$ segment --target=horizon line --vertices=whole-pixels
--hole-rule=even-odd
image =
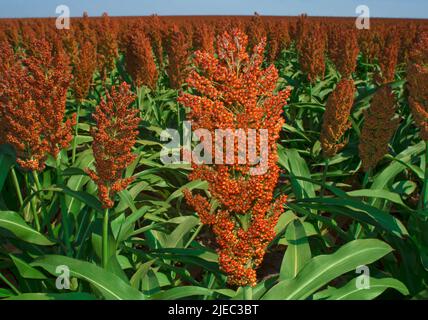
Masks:
[[[159,17],[253,17],[254,14],[196,14],[187,14],[165,15],[161,15],[154,13],[153,14],[143,15],[112,15],[108,14],[109,17],[116,18],[127,18],[150,17],[155,15]],[[59,16],[44,16],[22,17],[12,16],[14,17],[0,17],[0,19],[55,19]],[[358,16],[351,16],[331,15],[327,16],[315,15],[311,15],[307,14],[307,18],[337,18],[354,19]],[[369,19],[403,19],[424,20],[428,20],[428,17],[424,18],[416,17],[394,17],[374,16]],[[307,13],[303,13],[296,15],[267,15],[259,14],[260,17],[264,17],[291,18],[299,17]],[[88,18],[102,18],[102,15],[93,16],[89,15]],[[71,16],[70,19],[75,19],[82,18],[83,15],[79,16]]]

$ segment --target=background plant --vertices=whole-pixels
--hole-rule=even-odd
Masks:
[[[354,37],[347,39],[334,30],[352,28],[354,21],[340,18],[194,17],[157,17],[113,18],[73,18],[71,32],[58,32],[52,19],[4,20],[0,21],[0,116],[2,145],[0,149],[0,296],[7,299],[243,299],[366,299],[383,298],[422,299],[427,297],[428,260],[427,217],[427,158],[424,131],[425,86],[417,86],[425,78],[427,21],[413,21],[410,28],[401,20],[372,20],[372,30],[357,31],[358,55]],[[160,162],[160,133],[166,128],[180,129],[188,111],[176,101],[181,93],[195,95],[196,91],[184,82],[192,67],[199,71],[195,50],[205,46],[198,38],[212,36],[198,27],[202,24],[215,31],[214,37],[239,26],[256,44],[267,35],[263,71],[273,61],[278,71],[276,90],[292,89],[287,104],[282,106],[284,122],[277,144],[280,173],[273,197],[289,196],[274,230],[276,236],[267,245],[265,257],[257,270],[257,283],[250,298],[243,288],[227,284],[227,276],[221,269],[215,240],[193,208],[184,201],[184,190],[197,194],[209,194],[208,182],[188,179],[193,169],[187,164],[167,165]],[[129,107],[139,115],[139,133],[133,146],[134,157],[123,169],[121,177],[130,182],[128,187],[111,197],[115,204],[109,211],[108,234],[105,238],[105,211],[98,197],[98,187],[85,172],[96,164],[91,146],[96,143],[89,129],[96,125],[92,114],[110,91],[125,81],[130,85],[137,99]],[[368,172],[363,169],[358,146],[369,141],[362,138],[370,112],[385,109],[373,105],[385,87],[394,97],[394,128],[382,141],[382,154]],[[151,44],[158,74],[157,84],[139,83],[127,71],[127,38],[122,36],[136,24]],[[322,146],[322,129],[327,112],[336,111],[329,105],[341,83],[350,82],[352,76],[353,84],[345,115],[346,129],[340,132],[340,147],[326,161]],[[25,65],[26,59],[36,59],[38,53],[30,48],[32,37],[43,43],[56,67],[46,69],[51,76],[74,73],[71,83],[44,80],[37,71],[45,59]],[[4,142],[14,132],[11,120],[20,121],[35,134],[25,155],[17,143]],[[355,290],[355,267],[369,265],[372,286],[370,290]],[[57,265],[69,265],[72,278],[70,290],[58,290],[55,285]],[[56,122],[45,125],[35,106],[43,101],[53,106]],[[37,154],[39,172],[33,175],[17,159]],[[56,128],[67,143],[54,143],[48,148],[51,128]],[[103,243],[109,254],[109,264],[102,266]],[[79,74],[88,74],[80,88],[90,88],[78,92]],[[76,58],[92,62],[95,49],[97,64],[80,64]],[[52,86],[66,89],[55,95],[49,90]],[[339,53],[337,44],[343,40],[345,50]],[[71,120],[74,113],[79,117],[76,126]],[[345,57],[352,57],[349,64],[341,63]],[[279,26],[285,35],[275,34]],[[37,99],[43,90],[45,100]],[[313,60],[316,70],[308,67]],[[14,142],[28,141],[23,137]]]

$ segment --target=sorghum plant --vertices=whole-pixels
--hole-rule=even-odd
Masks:
[[[374,95],[370,107],[364,114],[365,118],[363,127],[361,133],[359,148],[359,153],[362,160],[362,169],[367,172],[375,167],[378,163],[388,151],[388,144],[399,124],[399,118],[394,118],[395,114],[396,104],[395,97],[390,86],[385,85],[379,88]],[[395,68],[398,60],[399,40],[394,31],[384,34],[381,49],[381,53],[378,58],[381,72],[376,76],[377,80],[380,84],[385,84],[394,80],[395,72]]]
[[[272,23],[268,24],[267,43],[268,51],[267,58],[270,63],[272,63],[278,59],[280,54],[285,47],[289,44],[290,40],[288,30],[288,25],[280,22],[275,22],[277,23]]]
[[[359,148],[359,152],[362,163],[363,170],[367,172],[370,169],[374,168],[388,151],[388,144],[399,123],[399,118],[395,118],[395,98],[390,87],[389,86],[385,86],[378,89],[372,100],[370,108],[364,112],[365,119],[361,134]]]
[[[408,79],[409,103],[416,124],[420,130],[420,136],[426,141],[428,141],[428,32],[426,32],[421,34],[416,45],[411,51],[407,70]]]
[[[170,82],[170,86],[175,89],[179,89],[185,80],[188,73],[188,61],[190,53],[190,45],[187,40],[184,34],[179,29],[177,26],[173,26],[169,33],[169,38],[166,47],[169,62],[168,64],[167,71],[169,78]]]
[[[341,74],[343,78],[349,78],[355,70],[357,63],[357,58],[359,51],[356,32],[352,29],[348,29],[332,28],[329,33],[328,44],[328,54],[330,59],[332,60],[340,74]]]
[[[251,18],[247,26],[246,30],[246,34],[247,34],[249,38],[248,43],[249,48],[252,48],[257,45],[261,42],[263,38],[266,38],[266,29],[265,24],[262,17],[256,12],[255,12],[253,16]]]
[[[377,75],[377,79],[378,83],[385,83],[392,82],[394,79],[396,66],[398,61],[399,46],[400,42],[395,30],[391,30],[390,32],[384,34],[381,44],[381,49],[378,58],[381,74]]]
[[[236,160],[241,149],[234,145],[233,164],[201,164],[193,163],[193,172],[190,176],[191,181],[200,179],[208,181],[210,193],[217,206],[201,195],[186,193],[187,202],[194,207],[204,224],[212,226],[218,245],[219,262],[222,270],[228,275],[228,282],[233,285],[244,286],[254,286],[257,280],[256,269],[262,262],[267,246],[275,235],[274,229],[286,199],[284,195],[275,201],[272,195],[278,179],[277,152],[276,142],[284,121],[281,116],[283,108],[289,95],[289,90],[283,90],[274,95],[279,73],[273,65],[264,70],[261,67],[265,45],[265,40],[255,47],[251,56],[247,53],[248,37],[236,28],[230,33],[226,32],[217,38],[217,58],[211,54],[199,51],[195,53],[195,66],[200,72],[193,70],[188,79],[188,84],[199,94],[183,94],[178,101],[190,109],[188,117],[195,129],[206,129],[213,133],[218,129],[240,129],[245,138],[250,129],[258,130],[265,129],[268,133],[268,148],[266,158],[267,163],[266,172],[257,175],[251,174],[252,164],[239,164]],[[262,138],[259,131],[255,137],[246,140],[247,150],[255,150],[261,153],[261,148],[258,144]],[[204,144],[214,145],[215,153],[224,151],[223,146],[211,139],[204,139]],[[249,156],[248,151],[244,156],[248,160]]]
[[[381,49],[380,42],[380,38],[381,36],[378,30],[368,30],[364,29],[358,31],[358,40],[359,48],[363,55],[367,63],[372,63],[376,57],[378,57]]]
[[[134,27],[130,29],[130,34],[127,40],[127,44],[125,56],[125,66],[127,71],[133,80],[136,86],[139,87],[145,85],[152,89],[155,89],[158,77],[158,73],[154,59],[152,50],[149,39],[145,35],[144,31],[139,28],[134,26]]]
[[[160,18],[156,15],[152,15],[150,19],[147,24],[147,28],[146,32],[148,35],[151,41],[152,47],[159,67],[163,67],[164,59],[163,55],[164,55],[162,39],[162,34],[164,27],[160,20]]]
[[[323,118],[322,128],[320,138],[321,143],[324,156],[328,158],[333,156],[343,148],[348,143],[342,139],[346,131],[351,127],[351,123],[349,119],[350,114],[353,104],[355,92],[356,92],[353,80],[349,79],[343,78],[337,85],[333,92],[329,96],[327,101],[326,108]]]
[[[326,35],[324,28],[323,29],[319,23],[315,24],[305,30],[301,31],[304,32],[299,40],[299,60],[302,71],[306,74],[308,79],[311,83],[315,82],[317,78],[321,78],[324,76],[325,68],[325,59]]]
[[[6,134],[5,141],[14,147],[17,153],[17,162],[23,168],[31,170],[42,170],[45,166],[44,161],[49,153],[55,158],[60,150],[68,146],[72,138],[71,130],[75,122],[74,118],[65,121],[66,96],[71,76],[68,58],[61,52],[53,56],[51,45],[45,40],[34,40],[28,57],[21,59],[13,55],[13,50],[9,47],[4,48],[4,53],[9,66],[0,79],[0,88],[2,99],[2,109]]]
[[[96,69],[96,49],[90,41],[87,41],[82,44],[76,57],[74,62],[73,79],[73,86],[75,98],[79,101],[85,100],[88,95],[92,82],[93,75]]]
[[[30,89],[27,83],[22,81],[26,78],[26,73],[20,60],[8,42],[1,42],[0,79],[0,107],[1,121],[2,143],[9,143],[14,146],[17,152],[18,162],[21,166],[36,169],[40,168],[39,160],[44,160],[47,152],[47,145],[46,141],[41,141],[41,125],[36,118],[37,110],[34,102],[31,98]]]
[[[333,156],[343,148],[347,142],[343,141],[342,137],[351,125],[349,118],[353,104],[355,92],[354,83],[350,78],[356,67],[358,52],[356,33],[351,30],[341,29],[336,30],[334,27],[330,30],[328,41],[328,49],[329,55],[342,77],[342,79],[328,98],[325,112],[323,118],[323,123],[320,138],[324,156],[328,158]]]
[[[97,50],[98,54],[97,58],[98,68],[102,79],[105,80],[107,76],[115,67],[115,61],[118,55],[117,31],[114,23],[110,17],[105,13],[102,18],[97,25]]]
[[[195,50],[199,50],[207,52],[211,54],[213,54],[215,50],[214,46],[215,40],[215,35],[214,31],[206,24],[204,23],[202,24],[201,24],[195,29],[193,42]]]
[[[107,93],[107,99],[101,101],[93,116],[96,122],[96,126],[92,128],[91,133],[93,140],[93,150],[95,161],[95,167],[96,171],[88,170],[88,174],[97,185],[99,198],[105,208],[112,208],[114,204],[113,198],[116,193],[126,188],[132,180],[131,178],[122,178],[123,172],[128,165],[134,161],[135,157],[132,153],[132,147],[134,146],[138,132],[138,125],[140,120],[138,116],[138,110],[130,108],[136,97],[129,89],[129,85],[123,82],[120,86],[112,88],[111,94]]]

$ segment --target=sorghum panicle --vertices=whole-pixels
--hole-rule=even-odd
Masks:
[[[325,31],[319,23],[315,23],[305,30],[303,35],[301,35],[299,53],[299,60],[302,71],[307,75],[309,81],[313,83],[315,82],[317,78],[321,78],[324,76],[325,68],[325,55],[326,41],[327,39]]]
[[[169,38],[166,46],[168,57],[169,63],[167,68],[167,72],[169,77],[170,82],[170,86],[175,89],[179,89],[187,77],[188,71],[190,51],[190,45],[187,40],[184,34],[179,29],[177,26],[173,26],[169,33]]]
[[[383,39],[381,39],[381,49],[378,58],[381,73],[377,75],[377,81],[382,84],[394,81],[395,69],[398,61],[399,45],[399,40],[394,29],[383,35]]]
[[[162,23],[160,19],[157,15],[153,15],[148,22],[146,31],[151,41],[152,47],[155,54],[156,60],[160,68],[164,67],[163,66],[164,60],[163,54],[164,55],[162,38],[162,34],[164,29],[164,25]]]
[[[356,32],[352,29],[344,29],[339,27],[330,29],[328,41],[328,51],[330,59],[332,60],[340,74],[345,78],[349,78],[355,70],[357,63],[357,58],[359,51]]]
[[[407,88],[409,92],[409,102],[413,117],[417,126],[419,127],[421,136],[423,140],[428,141],[428,31],[420,35],[417,43],[411,51],[407,71],[408,84]]]
[[[217,208],[212,207],[206,197],[185,192],[186,200],[198,213],[203,223],[211,226],[219,246],[218,252],[221,269],[228,275],[228,282],[233,285],[244,286],[257,284],[256,268],[261,264],[268,244],[275,236],[274,228],[281,213],[286,197],[282,196],[275,202],[273,198],[273,191],[276,186],[280,171],[277,165],[277,151],[276,142],[284,122],[281,115],[289,93],[288,89],[274,93],[279,74],[273,64],[265,70],[261,68],[265,43],[265,39],[255,47],[251,56],[247,53],[248,37],[243,33],[236,29],[230,32],[226,32],[217,38],[217,57],[206,52],[196,51],[194,62],[198,71],[193,70],[186,82],[200,94],[196,95],[185,93],[179,98],[179,102],[190,109],[188,116],[195,130],[203,128],[210,131],[214,140],[215,129],[241,129],[245,138],[250,129],[266,129],[268,133],[268,151],[266,172],[258,175],[250,174],[252,164],[239,164],[237,160],[239,152],[235,136],[234,141],[234,164],[193,164],[194,170],[190,176],[191,180],[208,180],[210,194],[219,204]],[[246,139],[247,150],[253,149],[260,154],[260,131],[255,138]],[[204,140],[203,144],[212,144],[214,148],[213,153],[224,151],[223,147],[216,144],[215,140],[210,141]],[[241,221],[247,217],[248,226],[244,227]],[[245,154],[248,161],[248,150]]]
[[[374,59],[378,57],[381,50],[381,34],[376,30],[371,30],[364,29],[358,31],[358,40],[359,48],[363,55],[367,63],[373,63]]]
[[[267,58],[270,63],[272,63],[278,60],[279,56],[283,49],[289,44],[290,40],[288,32],[288,25],[280,22],[272,23],[268,24],[267,43],[268,51]]]
[[[249,40],[248,41],[248,47],[251,49],[262,41],[262,39],[266,38],[266,33],[267,35],[265,24],[262,17],[256,12],[255,12],[253,16],[251,18],[247,26],[246,32],[248,36]]]
[[[114,195],[118,192],[125,189],[132,181],[132,178],[123,178],[122,175],[127,166],[133,162],[136,156],[132,154],[132,147],[134,146],[138,132],[138,125],[140,120],[138,116],[138,110],[130,108],[136,97],[129,89],[129,85],[125,83],[111,89],[111,94],[107,93],[107,98],[100,103],[93,116],[96,122],[96,126],[92,128],[91,133],[93,140],[93,150],[95,161],[95,171],[88,169],[87,173],[98,186],[98,196],[104,208],[112,208],[114,205]]]
[[[62,35],[62,45],[63,49],[67,54],[70,60],[70,61],[73,65],[76,63],[79,52],[79,47],[78,40],[77,42],[75,31],[74,33],[72,29],[68,30],[63,30]]]
[[[388,151],[388,144],[399,123],[399,118],[395,118],[395,98],[390,87],[389,86],[379,87],[373,98],[369,109],[365,110],[364,115],[364,124],[361,132],[359,148],[359,153],[362,160],[362,167],[364,171],[368,171],[370,169],[375,167]]]
[[[354,82],[350,79],[343,78],[337,85],[335,89],[328,98],[322,124],[320,139],[324,156],[327,157],[332,157],[344,147],[347,142],[342,140],[345,133],[351,126],[349,119],[350,114],[353,104],[355,92]]]
[[[194,47],[194,49],[204,51],[213,54],[215,50],[214,46],[215,40],[215,36],[214,32],[207,24],[203,23],[202,23],[195,29],[193,41]]]
[[[2,98],[2,111],[5,130],[5,140],[14,147],[17,153],[17,162],[22,168],[32,170],[42,170],[45,166],[44,161],[49,153],[55,158],[61,149],[68,146],[72,138],[71,130],[75,122],[74,117],[65,121],[66,96],[71,76],[68,60],[65,54],[60,52],[53,56],[53,47],[45,40],[33,40],[29,56],[25,58],[13,57],[13,49],[6,47],[4,53],[9,63],[9,67],[0,80],[0,94]]]
[[[79,101],[85,100],[89,93],[91,86],[94,73],[96,69],[96,47],[89,41],[87,41],[80,46],[79,51],[75,59],[74,64],[74,68],[73,72],[74,76],[73,81],[73,86],[75,98]]]
[[[130,28],[130,34],[128,38],[125,56],[125,64],[126,70],[133,80],[136,86],[139,87],[145,85],[152,89],[155,89],[158,77],[158,73],[149,39],[145,35],[144,31],[137,27]]]
[[[116,26],[111,18],[107,14],[103,14],[102,18],[97,25],[97,50],[98,54],[97,58],[98,68],[102,79],[105,80],[107,76],[115,67],[115,61],[118,56],[118,52],[117,33]]]
[[[25,59],[24,63],[30,76],[28,79],[29,84],[32,88],[32,96],[39,110],[40,116],[40,120],[43,126],[43,134],[49,145],[49,153],[55,158],[60,150],[67,147],[72,139],[72,128],[75,124],[75,117],[64,121],[66,110],[66,103],[67,93],[72,77],[68,58],[64,52],[59,52],[53,56],[52,51],[52,46],[45,40],[35,41],[32,45],[32,55]]]

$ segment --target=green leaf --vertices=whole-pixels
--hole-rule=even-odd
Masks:
[[[183,195],[183,191],[186,190],[192,191],[193,190],[207,190],[208,188],[208,184],[206,181],[197,180],[193,181],[192,181],[181,187],[170,195],[166,202],[170,202],[175,199],[180,197]]]
[[[191,297],[196,296],[206,296],[210,297],[216,292],[213,290],[201,287],[193,286],[185,286],[183,287],[176,287],[159,293],[155,294],[150,297],[151,300],[174,300]]]
[[[191,216],[185,216],[187,217],[182,217],[176,218],[180,221],[177,228],[169,235],[166,237],[166,241],[165,248],[170,248],[183,247],[184,245],[184,240],[186,235],[196,226],[200,223],[199,219],[197,217]]]
[[[375,176],[373,183],[371,187],[373,189],[385,189],[388,184],[402,171],[407,167],[402,163],[410,163],[412,158],[423,152],[425,145],[424,141],[421,142],[413,146],[411,146],[399,154],[394,160],[398,160],[392,163],[388,166],[381,172]]]
[[[294,279],[285,280],[280,282],[267,292],[263,299],[268,300],[299,300],[306,299],[318,290],[329,283],[329,282],[346,273],[355,269],[360,266],[369,264],[379,259],[392,251],[392,248],[386,243],[376,239],[366,239],[362,240],[355,240],[343,246],[334,253],[329,255],[323,255],[312,258],[303,268]]]
[[[363,189],[359,190],[356,190],[348,192],[346,194],[352,197],[358,197],[375,198],[384,199],[399,205],[409,211],[414,211],[406,205],[402,200],[399,194],[385,190],[379,189],[381,190],[371,189]]]
[[[350,198],[315,198],[311,199],[304,199],[295,202],[301,206],[305,206],[309,208],[321,210],[334,213],[338,213],[349,216],[352,218],[377,226],[400,237],[407,235],[409,234],[402,222],[393,216],[386,212],[357,200]]]
[[[7,298],[13,296],[14,296],[13,292],[9,290],[4,288],[0,288],[0,298]]]
[[[308,167],[304,159],[301,157],[296,149],[286,149],[280,145],[278,146],[279,164],[282,166],[289,172],[291,182],[294,193],[297,199],[303,199],[308,198],[315,197],[315,190],[314,186],[311,182],[307,181],[303,181],[300,179],[296,179],[295,176],[300,177],[311,179],[311,175]]]
[[[296,277],[298,273],[303,267],[311,258],[311,252],[304,226],[299,219],[295,219],[293,222],[288,225],[286,232],[285,237],[288,243],[288,247],[283,259],[281,266],[279,279],[280,281]]]
[[[32,266],[41,267],[53,275],[57,276],[56,269],[59,266],[63,265],[68,267],[70,271],[70,276],[86,281],[98,289],[103,296],[108,300],[144,300],[145,298],[143,294],[131,286],[116,275],[105,270],[92,263],[81,261],[64,256],[52,255],[47,255],[37,259],[31,264]]]
[[[0,228],[4,228],[14,234],[17,238],[26,242],[38,245],[47,246],[55,244],[49,240],[44,236],[29,226],[18,213],[10,211],[0,211]]]
[[[8,298],[7,300],[62,300],[64,301],[69,300],[96,300],[96,298],[92,295],[87,293],[83,293],[77,292],[75,293],[65,293],[61,294],[45,293],[26,293]]]
[[[3,189],[4,183],[6,179],[10,169],[13,165],[14,163],[14,159],[10,155],[5,153],[1,153],[0,156],[0,169],[1,167],[0,174],[0,191]]]
[[[19,258],[11,254],[9,256],[17,268],[19,273],[23,278],[30,279],[47,279],[45,275],[38,270],[33,267],[26,262]]]
[[[361,286],[359,289],[357,285],[358,277],[349,282],[344,286],[340,288],[335,288],[331,287],[318,293],[314,294],[314,299],[341,300],[370,300],[374,299],[384,292],[386,289],[390,288],[394,289],[398,291],[404,295],[408,295],[409,291],[403,283],[395,279],[391,278],[384,278],[380,279],[372,278],[365,279],[369,287],[365,288]]]

